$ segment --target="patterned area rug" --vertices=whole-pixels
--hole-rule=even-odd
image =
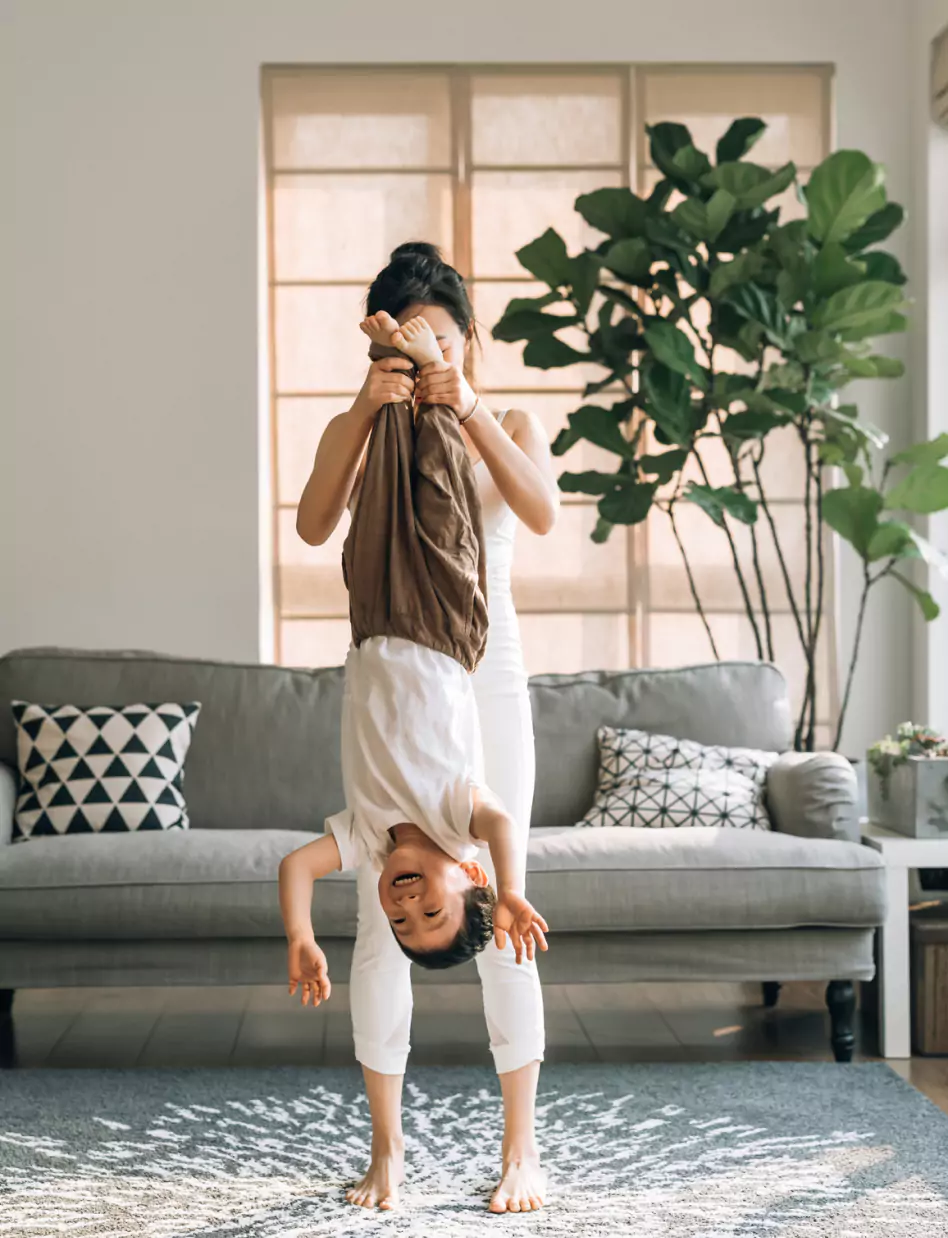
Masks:
[[[0,1075],[0,1233],[7,1238],[40,1238],[61,1234],[118,1238],[308,1238],[349,1234],[406,1238],[533,1234],[558,1238],[625,1235],[646,1238],[929,1238],[948,1235],[948,1117],[883,1065],[745,1063],[732,1065],[552,1066],[543,1069],[539,1107],[541,1137],[552,1178],[549,1206],[538,1214],[494,1218],[484,1212],[500,1148],[500,1111],[497,1081],[486,1069],[419,1069],[406,1080],[407,1185],[397,1214],[364,1213],[344,1203],[343,1189],[366,1165],[370,1127],[357,1071],[313,1069],[236,1070],[22,1071]]]

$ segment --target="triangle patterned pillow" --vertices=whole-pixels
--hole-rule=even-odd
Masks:
[[[20,840],[46,835],[188,828],[189,820],[182,789],[184,765],[201,706],[197,703],[138,704],[115,707],[79,707],[72,705],[43,705],[14,700],[12,705],[16,729],[20,785],[14,824]]]
[[[602,727],[597,731],[600,759],[597,793],[593,805],[578,824],[584,827],[636,826],[649,828],[718,827],[771,829],[765,803],[766,772],[778,757],[776,753],[760,750],[706,745],[640,730]]]

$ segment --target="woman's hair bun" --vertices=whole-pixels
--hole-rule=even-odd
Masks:
[[[437,262],[443,262],[443,257],[439,248],[435,245],[425,242],[414,241],[401,244],[392,251],[389,261],[393,263],[406,258],[422,258]]]

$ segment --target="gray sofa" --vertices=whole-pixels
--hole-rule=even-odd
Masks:
[[[41,986],[281,983],[284,973],[284,950],[276,881],[279,858],[321,831],[324,817],[342,807],[339,748],[342,669],[305,671],[177,659],[152,654],[30,649],[0,658],[0,992],[8,1011],[16,989]],[[831,753],[805,757],[786,752],[793,732],[784,679],[773,665],[722,663],[679,670],[539,676],[530,681],[537,745],[537,783],[529,852],[529,892],[551,926],[551,947],[541,964],[547,982],[666,980],[762,981],[766,1000],[775,1001],[779,981],[826,980],[834,1050],[841,1060],[852,1056],[853,981],[873,977],[873,930],[885,917],[880,855],[858,844],[855,779],[849,764]],[[11,699],[85,705],[198,700],[203,707],[187,763],[185,785],[192,827],[189,831],[67,836],[12,842],[16,758]],[[767,780],[773,832],[720,829],[573,829],[593,799],[597,769],[596,729],[601,724],[627,725],[705,742],[758,747],[782,753]],[[346,977],[355,926],[355,884],[348,873],[319,882],[313,902],[313,927],[337,978]],[[418,981],[471,981],[477,974],[470,965],[448,973],[419,973]]]

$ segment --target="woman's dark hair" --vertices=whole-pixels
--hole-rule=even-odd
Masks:
[[[447,310],[463,334],[467,335],[474,323],[474,313],[463,279],[454,268],[445,262],[437,246],[423,242],[409,242],[398,246],[392,253],[389,264],[376,276],[369,289],[366,304],[367,315],[385,311],[396,318],[412,304],[437,305]]]
[[[470,960],[483,950],[493,939],[493,911],[496,901],[495,892],[488,886],[474,886],[464,891],[465,913],[461,928],[453,941],[443,949],[425,952],[412,950],[399,942],[400,948],[411,961],[431,970],[443,970]]]

